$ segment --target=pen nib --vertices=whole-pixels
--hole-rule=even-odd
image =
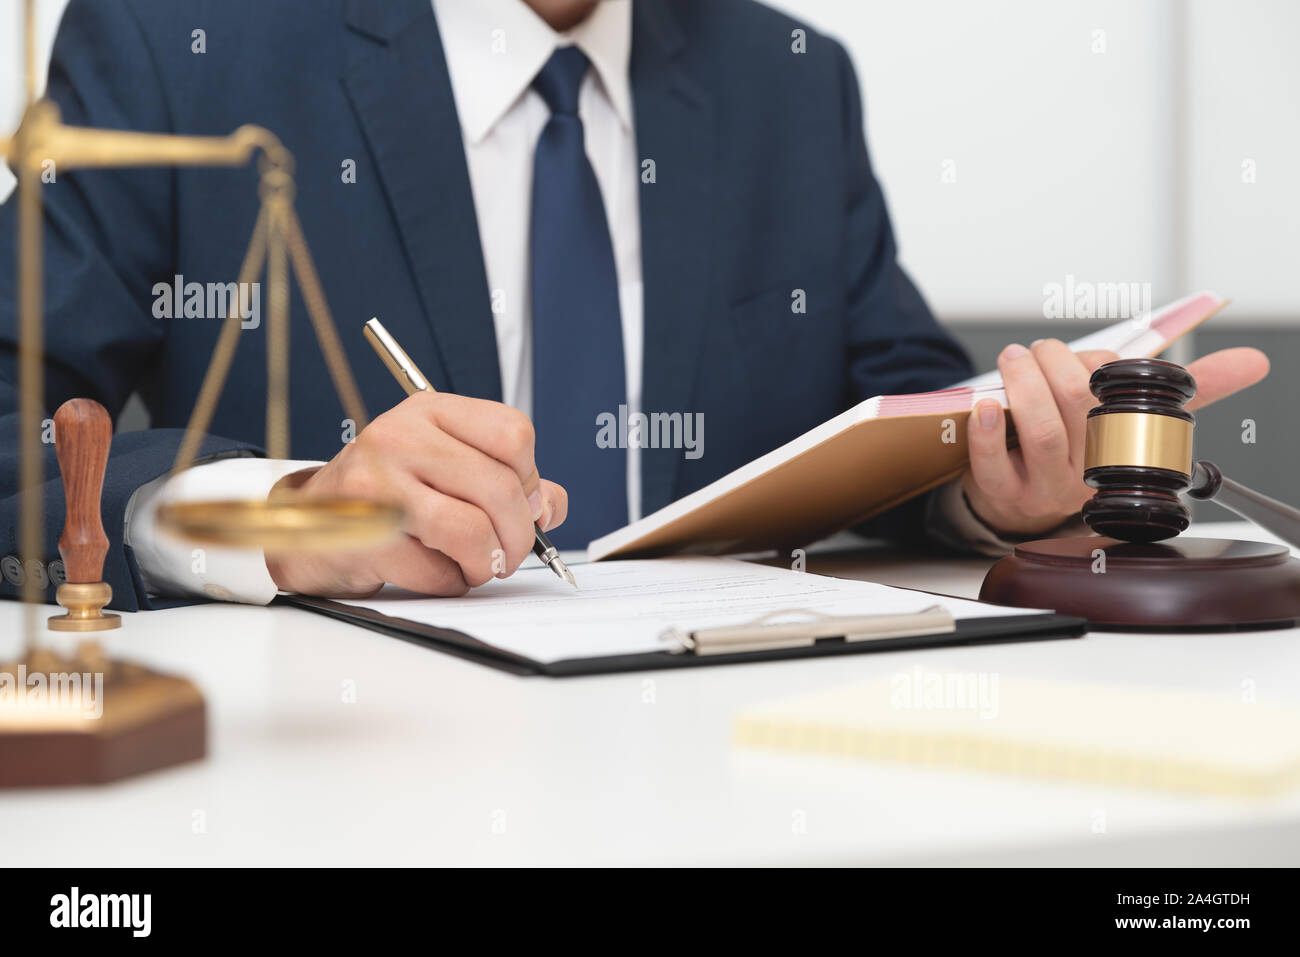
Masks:
[[[565,580],[577,590],[578,588],[576,581],[572,573],[563,560],[557,556],[548,563],[552,569],[557,575]]]

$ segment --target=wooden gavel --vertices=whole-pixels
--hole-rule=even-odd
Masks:
[[[93,399],[75,398],[62,404],[54,415],[55,445],[66,500],[66,519],[58,545],[66,573],[66,582],[57,588],[56,599],[68,612],[48,619],[48,628],[60,631],[93,631],[117,628],[122,623],[119,615],[101,611],[112,598],[111,586],[102,580],[104,562],[110,545],[101,519],[101,497],[112,432],[111,419],[104,407]]]
[[[1182,406],[1196,394],[1195,380],[1182,366],[1155,358],[1108,362],[1093,373],[1089,386],[1101,404],[1090,411],[1087,422],[1084,481],[1098,492],[1082,509],[1083,520],[1097,533],[1127,542],[1156,542],[1176,536],[1188,527],[1191,515],[1179,495],[1183,490],[1196,499],[1215,501],[1292,545],[1300,548],[1300,511],[1229,479],[1211,462],[1192,459],[1194,416]]]

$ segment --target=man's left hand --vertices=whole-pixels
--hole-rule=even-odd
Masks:
[[[973,409],[968,425],[970,464],[962,479],[963,490],[975,513],[996,532],[1018,537],[1048,532],[1078,512],[1094,492],[1082,481],[1086,415],[1099,402],[1089,390],[1089,376],[1099,366],[1119,356],[1102,350],[1074,353],[1057,338],[1036,341],[1029,349],[1017,344],[1006,347],[997,360],[1015,423],[1018,447],[1008,451],[1005,410],[994,400],[983,400]],[[1219,351],[1193,362],[1187,369],[1197,381],[1198,395],[1186,406],[1190,412],[1263,380],[1269,370],[1269,359],[1257,349],[1241,347]]]

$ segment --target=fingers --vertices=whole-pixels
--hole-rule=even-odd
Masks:
[[[1072,474],[1070,458],[1070,436],[1057,405],[1055,397],[1034,353],[1022,346],[1013,344],[1004,349],[998,360],[1019,444],[1033,487],[1042,489],[1061,488],[1078,478]]]
[[[399,541],[383,549],[371,562],[371,578],[424,594],[445,597],[459,596],[495,577],[502,577],[516,570],[517,564],[503,573],[502,551],[493,552],[492,529],[478,523],[483,513],[462,502],[421,489],[417,494],[422,505],[415,523],[424,526],[424,534],[436,545],[431,547],[417,535],[403,535]],[[539,524],[547,531],[558,526],[567,518],[567,494],[562,486],[542,479],[540,489],[545,505]]]
[[[381,545],[339,553],[267,553],[266,559],[267,568],[278,588],[289,592],[333,598],[361,599],[375,594],[387,582],[424,594],[443,596],[463,595],[469,588],[459,567],[447,556],[424,547],[418,540],[404,534]]]
[[[528,523],[525,545],[521,553],[503,547],[485,511],[471,504],[414,482],[405,507],[410,537],[427,550],[436,551],[453,563],[467,587],[478,587],[494,577],[504,578],[514,573],[532,548],[534,537],[532,522]],[[538,488],[545,504],[538,523],[545,531],[560,526],[567,516],[567,494],[562,486],[542,479]]]
[[[447,394],[418,393],[370,424],[356,439],[361,454],[349,473],[380,473],[381,481],[401,487],[402,503],[411,518],[407,529],[428,547],[443,550],[460,562],[470,584],[478,585],[493,576],[485,571],[495,564],[497,576],[511,575],[528,555],[533,543],[533,522],[542,516],[545,503],[537,488],[538,480],[532,456],[532,427],[524,415],[504,405]],[[482,517],[471,517],[428,492],[433,491],[481,510]],[[531,477],[532,489],[527,490],[519,472]],[[436,525],[442,520],[452,524],[443,530]],[[413,477],[419,482],[401,481]]]
[[[1116,353],[1108,350],[1085,350],[1075,354],[1090,374],[1105,363],[1117,360],[1121,357]]]
[[[378,568],[386,580],[433,594],[452,593],[512,574],[528,556],[534,544],[534,521],[552,529],[567,517],[567,494],[561,486],[539,479],[533,457],[533,430],[528,418],[504,405],[447,394],[416,394],[394,409],[378,417],[329,463],[308,480],[318,494],[390,502],[403,507],[405,531],[411,538],[363,564],[370,575],[347,572],[349,586],[373,589]],[[346,568],[309,569],[303,561],[291,561],[283,574],[304,570],[295,580],[308,577],[328,588]]]
[[[373,559],[372,568],[377,579],[422,594],[443,597],[456,597],[466,594],[470,587],[457,563],[441,552],[427,548],[418,540],[409,536],[402,536],[400,540],[385,549]]]
[[[1030,349],[1012,344],[999,357],[998,363],[1018,439],[1018,449],[1009,453],[1004,446],[1007,434],[1006,413],[997,403],[987,399],[973,408],[968,427],[970,466],[963,479],[963,489],[977,514],[996,529],[1020,532],[1044,532],[1077,509],[1091,494],[1081,478],[1088,412],[1099,404],[1089,388],[1090,375],[1098,367],[1119,357],[1111,351],[1090,350],[1075,354],[1058,339],[1037,340]],[[1256,349],[1238,348],[1215,353],[1192,364],[1188,369],[1198,381],[1201,393],[1187,407],[1195,409],[1258,382],[1268,373],[1268,359]]]
[[[1098,404],[1089,387],[1090,372],[1083,361],[1071,351],[1067,345],[1058,339],[1045,339],[1034,343],[1031,350],[1050,388],[1069,440],[1069,461],[1075,471],[1080,471],[1083,454],[1087,412]]]
[[[412,479],[409,492],[404,498],[405,531],[427,549],[441,552],[458,565],[465,580],[471,587],[481,586],[495,577],[505,577],[514,572],[527,554],[527,549],[521,554],[518,549],[507,550],[499,538],[490,516],[480,507],[426,486]],[[531,522],[527,546],[531,547]]]
[[[507,574],[512,573],[529,553],[534,539],[533,522],[543,516],[545,502],[540,494],[534,493],[536,507],[526,497],[517,475],[503,463],[441,431],[432,430],[421,455],[410,466],[415,477],[431,488],[480,509],[490,522],[496,547],[503,549]]]
[[[988,499],[995,501],[1015,501],[1022,482],[1006,444],[1006,424],[1004,411],[999,403],[993,400],[983,400],[974,407],[968,423],[968,439],[971,478]]]
[[[561,525],[567,517],[567,492],[562,486],[547,480],[540,480],[540,489],[545,505],[542,518],[537,521],[544,531],[548,531]]]
[[[1191,411],[1217,401],[1260,381],[1269,373],[1270,365],[1267,355],[1256,349],[1247,347],[1237,347],[1218,351],[1192,362],[1187,368],[1197,382],[1198,393],[1185,407]]]
[[[417,393],[406,400],[443,431],[504,464],[516,473],[526,497],[536,490],[539,479],[534,457],[535,435],[531,421],[521,412],[500,403],[460,396],[449,393]]]
[[[1198,393],[1185,407],[1190,411],[1203,407],[1251,386],[1265,378],[1270,370],[1270,362],[1266,355],[1258,349],[1247,347],[1236,347],[1218,351],[1192,362],[1187,368],[1197,382]],[[1103,350],[1091,350],[1078,353],[1078,357],[1090,373],[1103,363],[1119,359],[1117,354]]]

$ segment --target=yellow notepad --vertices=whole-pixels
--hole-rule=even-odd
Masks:
[[[1231,697],[1105,685],[1073,684],[915,668],[876,682],[781,701],[742,712],[734,722],[733,739],[736,745],[1092,782],[1097,784],[1237,796],[1269,796],[1300,786],[1300,709],[1269,704],[1254,704]]]

